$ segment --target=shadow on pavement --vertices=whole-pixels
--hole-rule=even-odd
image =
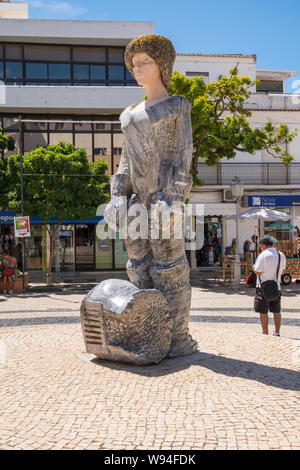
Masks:
[[[114,370],[124,371],[148,377],[155,377],[169,375],[187,369],[191,366],[199,366],[200,370],[206,368],[216,373],[230,377],[237,377],[262,383],[266,385],[286,390],[295,391],[300,391],[300,376],[299,372],[283,368],[278,368],[273,366],[269,366],[252,362],[239,360],[204,352],[199,351],[192,355],[174,359],[167,359],[156,365],[142,366],[137,366],[121,363],[112,363],[95,358],[89,361],[99,367],[105,367]]]

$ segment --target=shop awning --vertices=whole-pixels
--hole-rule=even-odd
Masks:
[[[103,216],[94,216],[88,219],[75,219],[69,218],[64,221],[62,225],[79,224],[96,224],[103,219]],[[8,225],[14,223],[14,218],[18,215],[11,211],[0,211],[0,225]],[[30,224],[41,225],[44,223],[39,216],[35,216],[30,218]],[[55,225],[58,221],[58,217],[51,217],[47,224],[51,225]]]

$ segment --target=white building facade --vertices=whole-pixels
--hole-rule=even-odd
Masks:
[[[205,235],[206,239],[217,236],[221,250],[217,250],[220,258],[236,236],[236,228],[235,221],[227,221],[227,216],[234,214],[236,210],[236,205],[231,196],[230,185],[233,178],[237,175],[244,184],[243,208],[252,207],[253,201],[253,196],[257,196],[254,202],[292,215],[292,223],[300,225],[300,134],[284,149],[294,155],[294,162],[288,167],[264,151],[258,151],[255,155],[239,152],[234,160],[222,159],[219,165],[210,168],[203,162],[199,163],[199,178],[204,182],[203,186],[193,189],[191,195],[191,201],[204,204],[205,218]],[[270,120],[276,125],[286,123],[292,131],[300,128],[300,96],[285,93],[285,81],[297,73],[295,71],[277,70],[266,70],[256,68],[256,55],[177,54],[175,69],[189,77],[198,75],[203,77],[207,83],[218,80],[221,75],[228,75],[230,70],[237,65],[241,76],[249,76],[252,80],[259,79],[261,83],[257,89],[253,88],[252,93],[246,105],[253,112],[249,120],[252,127],[261,128]],[[264,226],[267,227],[271,221],[261,222],[257,220],[250,220],[241,222],[239,240],[241,249],[243,249],[243,243],[254,234],[263,233]],[[207,265],[207,257],[192,253],[191,262],[193,267]]]
[[[115,173],[119,164],[123,142],[119,119],[120,112],[130,104],[142,100],[144,92],[128,71],[124,63],[124,50],[130,40],[140,35],[154,33],[154,24],[150,22],[125,22],[28,20],[27,10],[22,2],[23,16],[19,16],[20,4],[0,1],[0,79],[5,85],[1,87],[0,104],[0,124],[5,134],[14,138],[16,150],[3,152],[2,159],[19,151],[20,138],[18,117],[23,118],[23,147],[25,152],[63,140],[85,148],[90,161],[104,159],[108,165],[108,174]],[[124,269],[127,259],[127,254],[122,240],[97,240],[95,228],[98,218],[86,220],[79,220],[63,225],[57,238],[53,266],[56,271],[88,271],[114,269]],[[46,270],[47,247],[50,243],[45,229],[38,216],[31,219],[31,237],[26,240],[26,252],[25,269],[29,271]],[[13,241],[13,213],[3,209],[0,213],[0,250]]]
[[[123,58],[125,47],[131,39],[142,34],[154,33],[154,24],[150,22],[123,22],[32,20],[28,18],[28,4],[0,1],[0,80],[3,84],[0,94],[0,124],[5,134],[13,137],[17,148],[11,152],[3,152],[3,158],[19,150],[19,117],[25,120],[23,145],[25,152],[63,140],[71,142],[77,147],[85,147],[91,162],[101,158],[107,161],[109,174],[115,173],[119,163],[123,141],[118,119],[122,110],[131,103],[141,101],[144,93],[127,70]],[[288,150],[295,155],[295,162],[288,168],[260,151],[256,155],[238,154],[234,162],[225,160],[215,167],[207,167],[203,161],[199,165],[199,176],[204,181],[204,186],[192,189],[191,200],[205,205],[205,236],[218,238],[218,251],[215,256],[220,258],[235,236],[235,222],[226,222],[226,216],[234,213],[236,207],[230,196],[230,181],[237,175],[245,185],[244,207],[251,203],[251,196],[264,196],[273,198],[270,204],[296,217],[300,215],[300,134],[291,144]],[[174,69],[188,76],[202,75],[207,82],[218,80],[221,74],[228,75],[230,69],[238,64],[239,74],[262,80],[259,90],[254,89],[247,106],[252,109],[251,124],[255,127],[263,126],[270,118],[276,124],[286,122],[291,129],[300,128],[300,105],[295,97],[285,94],[284,83],[296,72],[290,71],[256,69],[256,55],[177,54]],[[122,240],[104,241],[97,240],[95,232],[95,221],[79,221],[63,226],[57,238],[54,265],[56,271],[124,269],[127,257]],[[45,270],[44,248],[47,244],[47,234],[38,219],[32,219],[32,237],[27,241],[26,270]],[[2,211],[0,215],[0,235],[12,234],[12,212]],[[258,221],[242,223],[240,241],[241,247],[246,238],[257,232]],[[206,263],[194,251],[190,257],[192,267],[200,267]],[[291,195],[291,199],[280,197]]]

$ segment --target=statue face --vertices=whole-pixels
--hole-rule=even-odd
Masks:
[[[148,86],[155,83],[159,81],[162,83],[161,76],[160,68],[156,63],[150,56],[145,53],[137,53],[132,57],[133,69],[133,73],[136,80],[140,86]]]

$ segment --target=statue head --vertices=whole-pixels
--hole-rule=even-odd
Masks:
[[[138,56],[144,64],[147,62],[147,56],[154,61],[160,73],[161,80],[165,88],[168,89],[171,81],[174,61],[175,61],[176,53],[173,45],[171,41],[165,37],[160,35],[151,35],[149,34],[140,36],[132,40],[127,46],[125,52],[125,62],[127,67],[133,76],[139,81],[134,72],[134,67],[133,58]]]

